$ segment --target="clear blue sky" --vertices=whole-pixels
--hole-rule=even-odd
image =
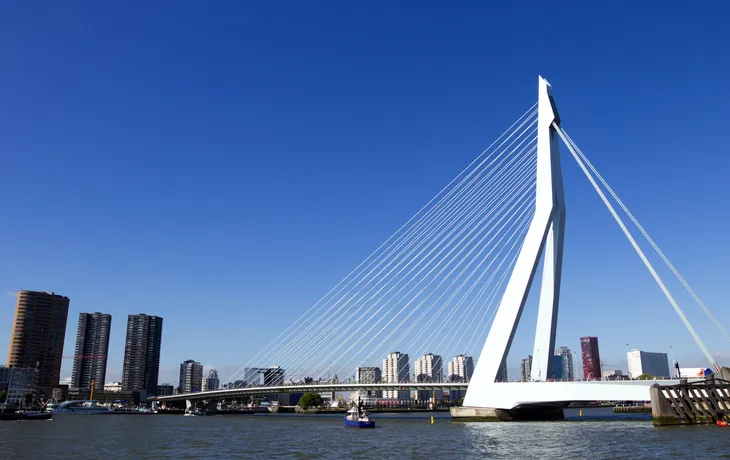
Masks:
[[[538,73],[550,79],[564,125],[722,322],[730,328],[727,300],[729,245],[727,169],[730,95],[727,84],[730,7],[721,2],[701,6],[682,2],[605,2],[468,3],[320,2],[9,2],[0,7],[0,172],[0,258],[0,345],[8,344],[17,289],[54,291],[71,297],[65,354],[72,355],[78,312],[101,311],[113,314],[108,380],[120,378],[127,313],[143,312],[165,317],[160,381],[176,383],[179,363],[189,357],[221,369],[223,378],[295,319],[429,199],[536,99]],[[598,335],[605,367],[625,367],[625,344],[650,351],[668,351],[668,340],[681,363],[705,364],[697,348],[573,162],[564,157],[568,219],[564,287],[558,342],[577,350],[580,335]],[[701,316],[692,314],[710,349],[730,362],[730,346]],[[531,349],[529,336],[534,324],[526,320],[510,356],[511,371]],[[71,360],[65,361],[62,376],[70,375]]]

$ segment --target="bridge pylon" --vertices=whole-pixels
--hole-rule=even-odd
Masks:
[[[562,268],[565,216],[564,196],[558,146],[558,136],[554,124],[559,126],[560,120],[549,83],[539,76],[538,122],[537,127],[537,167],[535,212],[499,306],[469,385],[463,406],[478,407],[499,407],[495,400],[499,395],[487,387],[496,381],[502,364],[506,359],[541,257],[544,253],[543,271],[531,374],[532,380],[546,381],[551,373],[551,359],[554,350]]]

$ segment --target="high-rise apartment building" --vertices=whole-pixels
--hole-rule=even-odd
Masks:
[[[128,316],[123,372],[122,386],[123,390],[144,390],[150,395],[156,394],[158,381],[161,341],[163,318],[144,314],[137,314]]]
[[[8,366],[20,368],[38,368],[38,387],[43,390],[57,387],[59,383],[69,303],[69,298],[53,293],[22,290],[18,292],[13,330],[12,331],[8,356]]]
[[[410,370],[408,354],[402,354],[399,352],[390,352],[387,356],[383,363],[382,371],[384,383],[397,383],[409,381],[409,370]],[[408,399],[410,396],[408,390],[385,390],[383,396],[385,398]]]
[[[573,364],[573,358],[571,350],[565,346],[560,346],[555,354],[561,356],[562,360],[562,380],[572,381],[575,380],[575,376]]]
[[[200,392],[202,388],[203,371],[203,367],[200,363],[193,360],[187,360],[180,364],[179,385],[181,393],[187,393]]]
[[[91,381],[95,381],[95,388],[99,389],[104,388],[106,371],[111,322],[111,315],[98,313],[80,313],[77,332],[75,352],[72,374],[72,388],[89,389]]]
[[[531,354],[526,358],[521,360],[521,382],[531,382],[531,374],[532,360],[533,358]]]
[[[443,361],[441,356],[430,353],[422,356],[415,361],[415,376],[416,382],[438,382],[443,381]]]
[[[448,363],[448,380],[454,382],[468,382],[472,377],[474,370],[474,362],[472,357],[461,354],[454,357],[453,360]]]
[[[201,385],[202,391],[211,391],[216,390],[220,387],[220,382],[217,371],[215,369],[211,369],[207,374],[207,375],[202,378],[202,383]]]
[[[588,337],[581,337],[581,349],[583,369],[584,376],[584,380],[601,380],[601,364],[597,337],[586,336]]]
[[[628,371],[630,379],[635,379],[644,374],[659,378],[662,377],[671,378],[667,354],[663,353],[646,352],[638,350],[632,350],[627,353],[628,367]]]

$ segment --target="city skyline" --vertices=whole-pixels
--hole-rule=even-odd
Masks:
[[[648,6],[637,6],[637,15],[609,9],[584,42],[565,32],[571,22],[558,11],[546,11],[519,46],[493,47],[507,29],[500,23],[487,31],[476,22],[484,15],[515,23],[515,13],[503,5],[465,15],[457,9],[447,13],[457,17],[436,31],[413,23],[383,24],[382,35],[355,34],[340,44],[312,36],[293,13],[262,7],[261,14],[294,23],[276,36],[300,46],[282,48],[277,40],[261,40],[249,48],[248,34],[267,36],[272,32],[243,14],[245,27],[228,28],[230,40],[216,40],[216,28],[205,22],[198,45],[217,53],[188,55],[187,37],[169,43],[199,17],[175,10],[159,30],[145,30],[144,40],[119,40],[112,32],[145,20],[144,16],[103,6],[93,12],[69,8],[45,19],[20,6],[17,20],[5,24],[19,45],[8,49],[2,88],[4,94],[2,136],[7,180],[2,184],[5,214],[15,216],[14,224],[0,230],[6,264],[0,268],[0,287],[6,294],[0,324],[13,322],[13,301],[18,289],[57,291],[72,298],[69,315],[102,310],[119,319],[136,310],[167,318],[160,374],[170,381],[187,355],[218,368],[223,380],[273,338],[256,328],[244,336],[237,334],[242,324],[270,324],[270,312],[277,312],[277,333],[287,327],[478,154],[524,108],[535,102],[534,81],[541,73],[556,87],[563,122],[722,324],[730,325],[730,312],[724,307],[727,215],[715,212],[728,202],[722,172],[730,168],[730,159],[719,151],[730,97],[726,91],[723,37],[695,12],[661,8],[661,20],[647,21]],[[574,163],[564,167],[568,221],[557,342],[578,350],[577,336],[599,336],[606,367],[626,369],[624,345],[673,353],[676,361],[697,367],[707,364],[605,211],[598,209]],[[383,21],[369,13],[342,18],[299,13],[333,35]],[[680,299],[713,353],[729,362],[728,345],[697,312],[689,299]],[[108,379],[121,380],[124,327],[111,328]],[[201,309],[215,308],[227,317],[214,331],[193,335]],[[523,331],[518,331],[507,367],[516,376],[519,358],[535,352]],[[110,27],[78,40],[66,36],[64,27],[109,21]],[[696,139],[667,137],[662,129],[680,118]],[[67,79],[31,66],[29,62],[53,62]],[[37,226],[40,208],[59,226],[50,231]],[[28,188],[24,178],[40,164],[42,180]],[[67,327],[63,355],[72,355],[75,332]],[[168,52],[156,56],[146,43],[160,43]],[[9,344],[10,328],[0,328],[0,343]],[[642,326],[659,318],[663,327],[645,331]],[[61,376],[71,376],[71,361],[64,360]],[[525,320],[536,311],[531,299],[525,307]],[[337,63],[322,58],[321,54],[343,56]],[[75,58],[58,62],[72,48]],[[62,91],[37,91],[59,85]],[[108,63],[110,48],[118,58]],[[430,350],[410,350],[413,357]],[[479,350],[459,350],[477,357]]]

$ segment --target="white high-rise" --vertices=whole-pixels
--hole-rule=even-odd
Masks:
[[[474,363],[472,357],[461,354],[454,357],[453,360],[448,363],[448,378],[450,381],[461,382],[467,382],[470,380],[474,370]]]
[[[380,368],[376,367],[358,367],[356,373],[356,383],[367,384],[372,384],[381,383],[382,379],[382,373]],[[363,403],[372,404],[377,399],[381,397],[381,391],[375,390],[362,390],[358,391],[351,392],[352,400],[355,401],[361,400]]]
[[[382,373],[382,381],[385,383],[400,383],[409,381],[409,370],[410,370],[408,354],[402,354],[399,352],[392,352],[383,360]],[[387,390],[383,392],[383,398],[409,399],[410,396],[408,390]]]
[[[415,361],[415,376],[416,382],[438,382],[443,381],[443,361],[441,356],[430,353],[422,356]],[[443,396],[443,392],[439,390],[435,391],[418,390],[417,393],[417,399],[422,400],[439,400]]]

